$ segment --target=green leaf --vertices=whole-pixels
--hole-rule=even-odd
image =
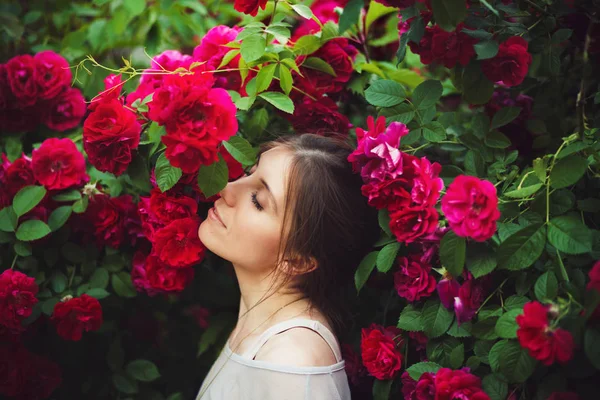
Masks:
[[[301,16],[306,19],[310,19],[313,17],[313,13],[311,9],[308,7],[304,5],[300,4],[295,4],[297,5],[291,5],[292,9]]]
[[[131,362],[126,366],[126,370],[129,375],[135,379],[140,381],[147,382],[151,382],[155,380],[160,377],[159,372],[155,364],[150,361],[142,359],[138,359]]]
[[[391,387],[393,381],[392,379],[386,380],[381,380],[375,379],[372,390],[373,396],[373,400],[388,400]]]
[[[557,45],[570,38],[574,30],[570,29],[558,29],[558,30],[554,32],[551,39],[551,43],[554,45]]]
[[[422,126],[422,134],[424,139],[430,142],[440,142],[446,139],[446,130],[442,124],[436,121],[434,121]]]
[[[494,91],[494,83],[489,80],[483,73],[479,62],[471,62],[464,70],[462,75],[463,89],[463,99],[470,104],[486,104],[490,99]]]
[[[27,220],[18,227],[16,232],[16,236],[18,240],[25,241],[31,241],[39,239],[48,235],[51,231],[50,227],[42,221],[38,220]]]
[[[42,312],[48,316],[52,316],[54,308],[56,304],[60,301],[59,299],[55,297],[51,297],[43,302],[42,307]]]
[[[423,110],[435,105],[440,98],[443,92],[443,88],[441,82],[437,80],[427,80],[417,86],[413,92],[412,101],[413,105],[418,109]]]
[[[511,339],[517,337],[516,333],[518,328],[518,325],[515,320],[517,316],[523,313],[523,309],[512,309],[501,316],[498,320],[495,327],[495,331],[498,336],[505,339]]]
[[[282,26],[270,26],[265,29],[265,33],[269,33],[273,35],[275,39],[279,41],[282,44],[287,44],[291,35],[291,34],[290,30],[286,27]]]
[[[14,232],[17,226],[18,218],[11,206],[8,206],[0,210],[0,231],[7,232]]]
[[[161,192],[165,192],[173,187],[178,182],[182,175],[182,171],[180,168],[172,166],[170,162],[166,157],[164,152],[159,155],[159,156],[156,162],[155,169],[155,174],[156,182]]]
[[[450,32],[455,30],[457,25],[463,21],[464,21],[467,15],[466,2],[461,0],[432,0],[431,3],[436,24],[446,31]]]
[[[584,254],[592,251],[592,233],[584,223],[579,219],[572,216],[559,216],[550,220],[548,228],[548,240],[555,248],[564,253],[569,254]]]
[[[488,352],[488,362],[493,372],[499,372],[500,368],[500,354],[502,353],[503,349],[510,340],[501,340],[494,344]],[[482,343],[490,343],[488,342],[479,342]]]
[[[295,43],[293,48],[293,52],[298,56],[311,54],[315,52],[320,48],[322,44],[319,38],[313,35],[306,35],[299,38]]]
[[[457,338],[467,337],[471,337],[472,324],[470,321],[461,323],[459,327],[457,319],[455,319],[447,333],[450,336]]]
[[[502,350],[499,355],[499,372],[503,374],[508,380],[511,383],[523,383],[532,375],[537,363],[529,354],[527,349],[521,347],[517,341],[511,340],[502,346]]]
[[[129,12],[132,17],[137,16],[143,12],[146,7],[146,1],[144,0],[124,0],[123,4],[124,6]]]
[[[578,155],[571,155],[558,161],[552,169],[550,173],[550,182],[553,187],[558,189],[573,185],[579,181],[585,173],[587,166],[587,161],[582,157]]]
[[[584,348],[585,354],[588,359],[596,369],[600,370],[600,332],[595,328],[590,326],[586,328],[584,336]]]
[[[544,302],[548,300],[554,300],[557,295],[558,291],[558,282],[555,275],[552,271],[548,271],[540,276],[537,280],[534,287],[534,291],[536,296],[539,301]]]
[[[452,323],[454,315],[448,310],[436,299],[429,299],[424,306],[422,313],[423,330],[429,338],[434,338],[440,336],[446,332]]]
[[[339,19],[339,35],[341,35],[348,29],[353,25],[358,23],[360,12],[364,5],[363,0],[350,0],[344,8],[342,13]]]
[[[378,220],[380,228],[389,236],[393,235],[392,234],[389,226],[390,220],[390,218],[389,213],[387,209],[382,209],[378,211]]]
[[[369,5],[366,17],[365,18],[365,32],[369,32],[370,25],[381,17],[398,11],[395,7],[389,7],[375,1],[371,1]]]
[[[245,166],[249,166],[254,164],[256,160],[256,152],[251,145],[247,140],[240,136],[232,136],[227,142],[223,142],[223,144],[226,149],[233,158]]]
[[[48,221],[48,225],[52,231],[56,231],[62,227],[68,220],[72,213],[72,206],[61,206],[54,210],[49,217]]]
[[[291,99],[287,96],[281,93],[275,92],[264,92],[258,95],[260,97],[274,106],[279,109],[287,113],[292,114],[294,113],[294,105]]]
[[[15,196],[13,200],[13,209],[18,218],[31,210],[40,203],[45,196],[47,192],[43,186],[38,186],[32,185],[23,187]]]
[[[486,340],[497,340],[498,336],[495,331],[495,327],[498,317],[494,316],[481,319],[482,317],[480,313],[480,320],[474,324],[471,330],[472,335],[479,339]]]
[[[514,233],[501,243],[497,251],[498,263],[499,268],[511,270],[521,270],[529,267],[542,255],[546,241],[546,226],[541,223],[534,223]]]
[[[150,181],[150,172],[148,168],[148,163],[145,157],[138,153],[133,156],[132,160],[127,169],[127,173],[133,185],[137,188],[143,192],[149,192],[152,188]]]
[[[223,189],[227,185],[228,179],[228,168],[226,163],[220,155],[219,157],[219,161],[207,166],[204,165],[200,167],[197,179],[198,185],[205,196],[207,198],[211,197]]]
[[[257,60],[264,55],[266,47],[266,38],[261,34],[257,33],[247,37],[242,41],[240,49],[241,55],[245,62],[249,63]]]
[[[16,254],[17,254],[22,257],[26,257],[31,255],[32,253],[32,249],[31,244],[24,242],[19,241],[15,242],[13,247]]]
[[[391,243],[383,247],[379,252],[376,263],[379,271],[385,273],[389,271],[393,265],[393,264],[396,259],[397,254],[400,248],[400,243],[396,242],[395,243]]]
[[[372,105],[380,107],[391,107],[402,103],[406,98],[406,93],[403,87],[397,82],[390,80],[376,80],[365,92],[366,100]]]
[[[89,280],[89,283],[92,288],[99,288],[104,289],[108,286],[109,280],[109,275],[108,271],[104,268],[98,268],[94,270],[94,271]]]
[[[536,193],[543,185],[543,183],[538,183],[533,185],[514,190],[504,193],[506,197],[519,199],[528,197]]]
[[[474,48],[477,55],[477,60],[489,59],[495,57],[497,54],[499,49],[499,45],[497,41],[493,40],[485,40],[487,41],[482,41],[474,45]]]
[[[475,251],[479,248],[470,244],[467,254],[467,269],[472,273],[474,278],[478,278],[487,275],[497,268],[497,263],[496,254],[487,247],[483,247],[481,251]]]
[[[328,74],[334,77],[338,76],[337,75],[334,69],[324,60],[320,58],[316,57],[308,57],[302,64],[302,66],[308,68],[320,71]]]
[[[504,302],[504,308],[508,311],[515,309],[523,309],[524,305],[528,302],[530,301],[530,299],[524,296],[514,295],[507,298]]]
[[[112,381],[116,389],[120,392],[127,394],[133,394],[138,393],[138,385],[136,381],[126,376],[119,374],[115,373],[112,377]]]
[[[490,119],[486,114],[480,113],[474,116],[471,125],[474,135],[482,140],[486,136],[489,131],[490,127]]]
[[[85,291],[86,294],[99,300],[103,299],[111,295],[105,289],[101,288],[90,288]]]
[[[432,373],[436,373],[442,366],[436,363],[432,362],[421,362],[414,364],[406,369],[406,370],[412,379],[418,381],[423,373],[427,372]]]
[[[264,92],[270,86],[273,79],[275,70],[277,66],[276,62],[271,64],[265,65],[259,70],[256,79],[256,93]]]
[[[406,331],[423,331],[423,326],[421,318],[421,311],[415,309],[413,305],[409,304],[405,306],[400,315],[397,327]]]
[[[285,64],[279,64],[279,78],[280,86],[286,95],[289,95],[293,87],[293,78],[290,70]]]
[[[54,273],[50,280],[50,284],[53,291],[58,294],[62,293],[66,288],[67,286],[68,280],[65,274],[61,272],[58,272]]]
[[[53,196],[52,199],[58,202],[62,202],[73,201],[79,200],[81,197],[81,193],[76,189],[60,193]]]
[[[89,197],[85,196],[73,203],[72,207],[74,212],[79,214],[84,213],[87,209],[89,202]]]
[[[358,293],[366,282],[375,267],[379,251],[375,251],[367,254],[363,259],[359,265],[355,273],[355,285]]]
[[[136,296],[136,292],[131,281],[131,276],[126,272],[123,271],[118,273],[113,274],[111,279],[112,285],[114,290],[118,296],[127,298],[131,298]]]
[[[491,129],[495,129],[506,125],[511,122],[516,118],[517,118],[521,111],[521,107],[504,107],[495,113],[492,119],[491,125]]]
[[[505,135],[497,130],[493,130],[485,137],[484,142],[487,146],[494,148],[503,149],[509,147],[511,143],[510,139]]]
[[[457,277],[461,275],[464,267],[466,254],[466,243],[465,238],[457,236],[453,231],[449,230],[441,240],[439,253],[442,266],[454,277]]]
[[[392,122],[400,122],[406,124],[412,121],[415,115],[415,111],[411,105],[406,103],[402,103],[398,105],[390,108],[384,108],[380,110],[380,115],[386,117],[386,124],[388,125]]]
[[[454,348],[451,352],[449,356],[449,360],[450,366],[453,369],[457,369],[461,367],[464,362],[464,346],[465,345],[461,344],[460,345]]]
[[[508,396],[508,383],[498,374],[489,374],[484,377],[482,381],[482,387],[485,393],[489,395],[491,400],[506,400]]]

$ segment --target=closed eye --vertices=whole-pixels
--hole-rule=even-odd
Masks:
[[[260,203],[258,201],[257,196],[257,192],[253,192],[251,195],[251,198],[253,203],[257,210],[261,211],[264,209]]]

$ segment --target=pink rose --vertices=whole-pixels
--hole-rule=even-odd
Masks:
[[[53,99],[49,103],[43,113],[43,123],[51,129],[56,131],[63,132],[78,126],[81,122],[86,112],[86,106],[85,99],[79,89],[72,88],[68,88]]]
[[[414,256],[409,259],[408,257],[401,257],[398,259],[399,269],[394,275],[394,284],[399,296],[404,298],[411,302],[417,301],[425,297],[429,297],[436,287],[436,282],[434,277],[430,274],[431,266],[420,262],[418,256]]]

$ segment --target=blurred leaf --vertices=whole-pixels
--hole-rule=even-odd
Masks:
[[[480,60],[489,59],[495,57],[497,54],[499,49],[499,45],[497,41],[493,40],[486,40],[478,43],[473,46],[477,55],[477,59]]]
[[[229,153],[235,160],[239,162],[244,166],[249,166],[253,165],[256,161],[257,154],[250,144],[247,140],[240,136],[232,136],[228,141],[224,141],[223,145]]]
[[[287,113],[292,114],[294,113],[294,105],[291,99],[287,96],[281,93],[275,92],[264,92],[260,94],[259,93],[259,97],[265,100],[277,108]]]
[[[206,198],[212,197],[220,191],[227,185],[228,179],[228,168],[226,162],[219,155],[219,160],[207,166],[205,165],[201,166],[198,172],[197,183]]]
[[[42,238],[51,233],[50,227],[42,221],[34,219],[28,220],[19,225],[16,232],[16,236],[18,240],[25,241],[31,241],[36,240]]]
[[[417,86],[413,92],[412,101],[413,105],[418,109],[423,110],[435,105],[440,98],[442,94],[443,90],[442,84],[437,80],[427,80]]]
[[[131,362],[126,366],[126,370],[129,375],[137,380],[144,382],[151,382],[155,380],[161,376],[155,364],[150,361],[142,359],[138,359]]]
[[[443,29],[449,32],[454,31],[457,25],[463,21],[464,21],[467,15],[466,2],[462,0],[432,0],[431,3],[435,20],[438,25]]]
[[[358,267],[355,273],[355,286],[358,293],[362,289],[376,265],[377,256],[378,256],[379,251],[374,251],[369,253],[363,258]]]
[[[507,125],[518,117],[522,109],[519,107],[503,107],[495,113],[492,119],[491,124],[491,129],[496,129],[503,126]]]
[[[339,19],[339,34],[341,35],[353,25],[358,23],[360,12],[364,5],[364,0],[350,0],[343,9],[343,11]]]
[[[423,373],[428,372],[433,374],[443,367],[436,363],[432,362],[419,362],[411,366],[406,370],[412,379],[418,381]]]

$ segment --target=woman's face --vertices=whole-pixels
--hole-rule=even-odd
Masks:
[[[289,167],[292,160],[292,152],[282,147],[276,147],[263,153],[258,163],[252,169],[250,174],[228,184],[221,192],[221,198],[217,200],[200,226],[199,231],[199,238],[209,250],[239,267],[261,273],[272,270],[275,266],[281,238],[281,231],[285,201],[284,197]]]

